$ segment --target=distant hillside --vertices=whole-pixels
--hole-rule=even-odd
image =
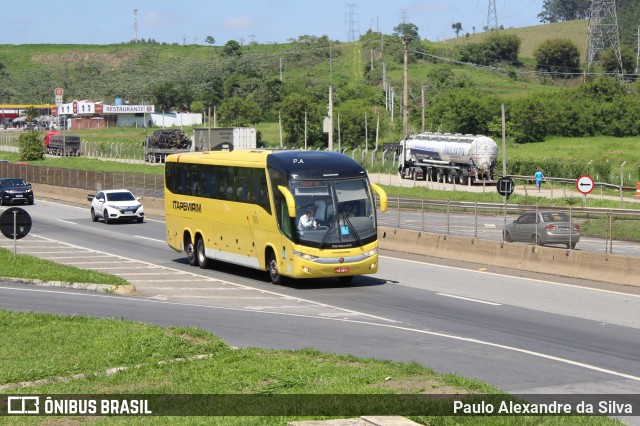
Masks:
[[[574,21],[570,21],[519,28],[510,28],[503,30],[507,33],[517,35],[522,41],[520,49],[520,58],[533,58],[535,49],[543,42],[550,39],[556,39],[561,38],[570,40],[577,46],[580,51],[582,62],[586,61],[586,49],[588,30],[588,20],[578,20]],[[466,37],[466,32],[459,37],[443,41],[442,44],[458,45],[466,43],[481,41],[488,33],[479,33]]]

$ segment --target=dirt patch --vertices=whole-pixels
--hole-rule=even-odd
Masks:
[[[413,394],[417,393],[422,394],[427,394],[450,395],[468,394],[468,392],[464,389],[454,387],[444,384],[438,380],[434,380],[424,376],[415,376],[417,377],[397,379],[389,378],[384,381],[384,382],[372,385],[374,387],[392,391],[399,394]]]
[[[140,52],[124,50],[120,52],[112,53],[81,52],[79,51],[71,50],[60,54],[42,54],[33,56],[33,61],[37,63],[46,65],[57,64],[70,64],[88,62],[102,63],[106,67],[113,69],[119,67],[124,63],[139,57]]]

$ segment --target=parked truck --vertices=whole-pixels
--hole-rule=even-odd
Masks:
[[[198,151],[208,151],[225,150],[230,151],[236,149],[252,149],[256,148],[257,139],[255,128],[241,127],[234,128],[195,128],[193,132],[193,136],[190,140],[182,130],[159,130],[148,136],[144,144],[144,155],[145,161],[152,163],[163,163],[167,155],[183,152]]]
[[[255,149],[257,144],[257,133],[255,128],[245,127],[236,127],[234,128],[198,128],[194,129],[193,139],[196,145],[196,150],[208,151],[225,150],[230,151],[236,149]]]
[[[166,156],[172,154],[183,152],[188,152],[193,150],[193,145],[192,140],[188,138],[182,130],[176,129],[163,129],[155,132],[147,137],[144,143],[144,157],[146,162],[153,163],[164,163]]]
[[[498,152],[496,142],[489,137],[478,135],[446,134],[437,133],[422,133],[400,141],[397,148],[398,156],[398,170],[401,177],[420,180],[429,179],[436,182],[442,182],[466,184],[470,182],[491,182],[494,178],[494,167]]]
[[[44,141],[46,153],[51,155],[66,156],[80,156],[80,147],[81,141],[78,135],[62,133],[55,131],[50,131],[46,133]]]

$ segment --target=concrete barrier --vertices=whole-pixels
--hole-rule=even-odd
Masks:
[[[640,286],[640,259],[632,257],[587,252],[550,247],[545,247],[521,244],[442,235],[383,227],[378,227],[379,245],[381,249],[475,263],[484,265],[523,270],[561,276],[614,283],[626,285]]]
[[[44,184],[32,184],[32,188],[34,192],[36,203],[39,198],[48,198],[55,199],[82,205],[86,205],[88,213],[90,206],[90,202],[87,198],[88,194],[95,195],[96,191],[90,191],[82,189],[72,188],[68,188]],[[140,197],[145,211],[145,215],[160,216],[164,217],[164,199],[152,197]]]

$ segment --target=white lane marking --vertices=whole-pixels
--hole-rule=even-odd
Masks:
[[[206,309],[234,311],[270,315],[284,316],[342,322],[384,328],[449,339],[496,348],[519,353],[581,368],[635,381],[640,382],[640,377],[604,368],[589,364],[526,349],[494,343],[473,338],[463,337],[445,333],[436,332],[393,324],[373,323],[367,321],[311,315],[288,313],[259,311],[243,308],[221,307],[204,306],[195,304],[174,302],[159,300],[141,299],[123,296],[82,293],[74,293],[73,296],[84,297],[102,297],[124,299],[139,303],[153,303]],[[70,294],[62,291],[26,288],[17,288],[0,286],[0,289],[18,291]]]
[[[284,299],[301,301],[313,305],[344,312],[348,314],[353,314],[383,321],[394,323],[399,323],[400,321],[343,308],[336,306],[275,292],[267,290],[259,289],[246,285],[239,284],[224,280],[177,269],[168,267],[161,267],[151,263],[96,250],[92,251],[120,259],[129,260],[144,264],[157,269],[160,268],[165,271],[171,271],[180,274],[187,274],[191,276],[210,281],[217,281],[238,288],[259,291],[263,293],[275,295]],[[66,246],[81,249],[88,250],[87,248],[67,243],[62,242],[38,235],[32,234],[33,236],[50,242],[54,242],[62,244]],[[135,274],[125,274],[128,275],[137,275]]]
[[[74,225],[78,225],[77,223],[67,220],[61,219],[57,219],[58,221]]]
[[[163,243],[166,244],[166,240],[163,240],[152,238],[136,235],[133,236],[136,238],[138,238],[152,241],[157,242]]]
[[[502,304],[493,302],[485,301],[477,299],[470,298],[443,293],[436,293],[436,294],[441,296],[459,299],[473,302],[491,305],[496,306],[502,306]]]
[[[384,258],[411,263],[424,265],[446,269],[468,272],[472,272],[485,275],[490,275],[499,277],[540,283],[545,284],[573,288],[618,295],[622,295],[630,297],[640,298],[640,294],[634,294],[610,290],[587,287],[571,284],[562,283],[532,278],[522,277],[497,273],[464,268],[445,265],[434,264],[432,263],[407,259],[398,258],[390,256],[379,256],[380,258]]]

